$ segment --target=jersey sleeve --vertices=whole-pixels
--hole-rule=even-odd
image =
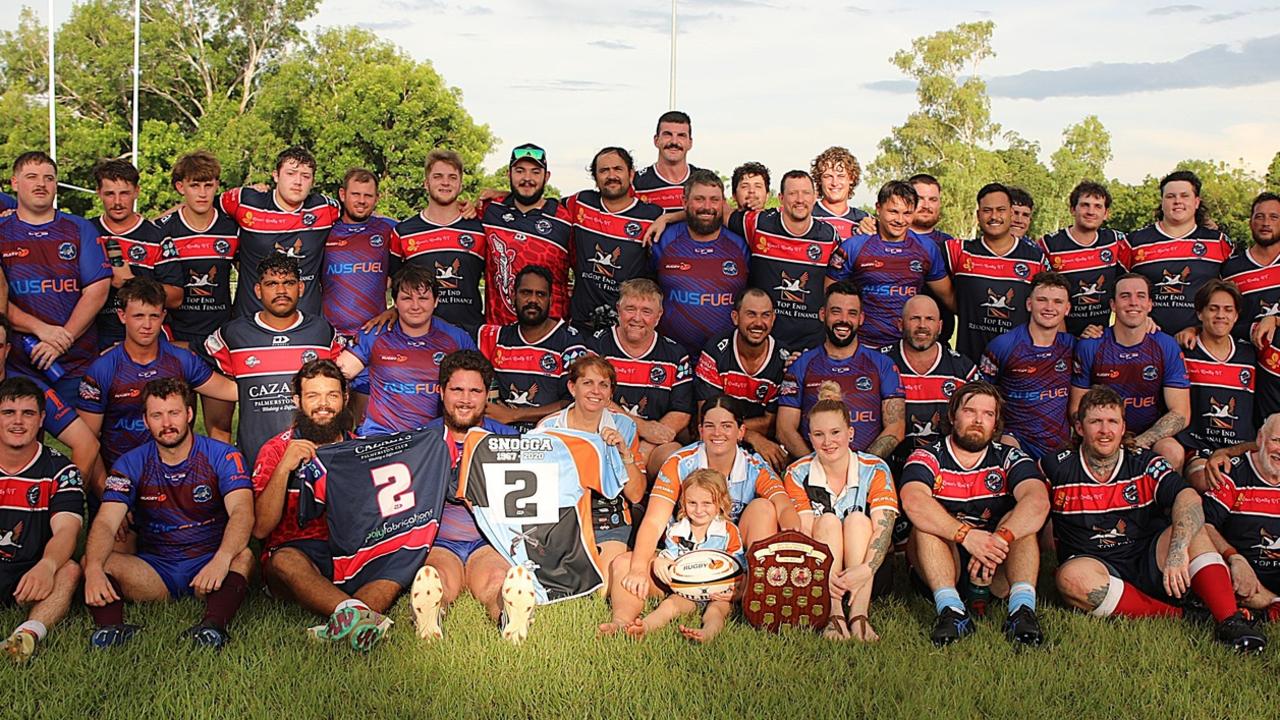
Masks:
[[[731,213],[726,224],[730,231],[745,239],[750,246],[751,240],[750,234],[747,231],[749,225],[754,229],[755,211],[737,210]]]
[[[723,392],[724,387],[715,358],[709,353],[704,351],[700,354],[695,369],[695,400],[700,403]]]
[[[498,335],[502,326],[494,324],[483,324],[477,332],[477,345],[480,352],[492,363],[496,350]]]
[[[782,481],[783,488],[797,513],[813,512],[812,504],[804,488],[804,481],[796,469],[798,462],[788,467],[784,473]]]
[[[669,457],[662,465],[650,491],[649,496],[650,500],[657,499],[665,500],[673,505],[677,503],[680,494],[681,482],[679,470],[680,458],[678,454]]]
[[[45,416],[43,426],[44,430],[55,437],[59,437],[68,427],[78,419],[78,415],[74,407],[62,401],[55,391],[39,383],[44,397]]]
[[[740,566],[745,570],[746,564],[745,550],[740,530],[736,525],[726,519],[725,522],[726,526],[727,538],[725,552],[733,556]]]
[[[1019,449],[1010,447],[1007,451],[1006,458],[1006,482],[1011,492],[1016,489],[1018,485],[1027,480],[1037,481],[1044,484],[1043,476],[1037,463],[1028,455]]]
[[[235,377],[234,367],[230,350],[224,341],[221,332],[221,327],[207,337],[204,343],[205,354],[214,361],[220,372],[230,377]]]
[[[380,329],[375,327],[366,330],[362,330],[356,337],[354,342],[346,349],[350,352],[363,364],[367,367],[370,363],[369,361],[372,356],[373,347],[381,331]]]
[[[327,473],[322,463],[316,458],[304,464],[298,469],[299,489],[297,512],[299,525],[304,526],[309,522],[323,515],[327,499]]]
[[[904,488],[909,482],[919,482],[924,484],[932,490],[935,480],[941,473],[939,460],[925,448],[921,448],[914,451],[907,459],[898,482],[899,489]]]
[[[1174,470],[1162,456],[1151,453],[1147,465],[1146,471],[1156,482],[1155,498],[1158,505],[1167,510],[1171,510],[1178,494],[1184,489],[1190,487],[1179,473]]]
[[[240,205],[242,189],[237,187],[226,190],[219,197],[219,205],[223,212],[235,219],[238,226],[239,222],[237,215]]]
[[[96,228],[90,223],[82,220],[79,224],[80,230],[80,247],[78,261],[79,282],[81,290],[96,282],[111,277],[112,271]]]
[[[887,356],[873,352],[872,356],[876,358],[875,362],[879,364],[879,383],[881,400],[900,398],[905,398],[905,392],[903,388],[900,375],[896,365]]]
[[[277,466],[282,458],[286,444],[277,436],[263,445],[258,454],[252,474],[251,480],[255,496],[259,495],[264,492]]]
[[[1185,360],[1181,349],[1173,338],[1164,333],[1160,333],[1155,336],[1160,346],[1163,358],[1163,374],[1162,383],[1163,387],[1180,388],[1189,388],[1190,384],[1186,368]]]
[[[388,240],[389,262],[389,274],[392,276],[396,275],[404,264],[405,260],[404,253],[404,243],[397,226],[392,232]]]
[[[671,411],[694,414],[694,381],[693,372],[688,355],[683,354],[677,364],[675,380],[671,392]]]
[[[61,513],[70,513],[82,518],[84,514],[84,503],[85,499],[83,478],[81,472],[75,465],[68,462],[53,476],[54,486],[54,494],[50,500],[49,509],[52,516]]]
[[[1231,509],[1234,505],[1239,492],[1229,475],[1216,488],[1204,494],[1202,502],[1205,522],[1213,526],[1220,531],[1230,518]],[[1232,459],[1234,464],[1237,459]]]
[[[681,554],[682,550],[677,538],[671,533],[671,526],[664,531],[662,548],[660,552],[661,556],[669,560],[676,560]]]
[[[110,369],[106,366],[109,364],[100,360],[89,367],[81,378],[78,389],[76,404],[77,408],[84,411],[99,414],[105,413],[106,405],[106,391],[110,386]]]
[[[899,502],[891,471],[886,463],[882,460],[877,459],[869,474],[867,501],[867,509],[869,513],[879,510],[888,510],[895,514],[899,514]]]
[[[1098,344],[1094,339],[1079,341],[1073,352],[1073,367],[1071,383],[1074,388],[1088,389],[1091,385],[1093,357]]]
[[[102,497],[102,502],[113,502],[122,503],[131,508],[136,500],[140,470],[140,463],[134,461],[136,454],[128,453],[115,462],[105,482],[105,487]]]
[[[945,252],[944,260],[946,264],[947,272],[955,276],[957,268],[960,264],[963,247],[962,241],[956,238],[948,238],[945,242],[944,248]]]
[[[979,375],[981,379],[996,386],[1000,385],[1000,373],[1002,362],[1000,351],[1003,347],[998,336],[985,349],[979,363]]]
[[[836,281],[846,280],[852,277],[854,266],[859,252],[867,236],[855,235],[838,244],[831,254],[828,261],[827,278]]]
[[[218,455],[215,459],[220,492],[224,497],[233,491],[242,489],[253,490],[253,484],[246,469],[244,457],[238,449],[230,446],[223,446],[218,449]]]
[[[179,355],[187,382],[192,388],[196,388],[206,383],[212,376],[213,372],[208,363],[191,351],[180,348],[174,348],[179,351]]]
[[[627,447],[627,451],[630,455],[630,462],[639,467],[643,468],[643,456],[641,452],[638,428],[632,418],[620,413],[614,417],[615,424]]]
[[[1129,239],[1124,233],[1117,233],[1116,254],[1116,259],[1120,266],[1127,270],[1131,271],[1133,267],[1132,263],[1133,257],[1133,250]]]
[[[924,278],[926,282],[935,282],[946,278],[948,273],[947,266],[942,253],[937,243],[923,238],[918,238],[928,258],[929,264],[928,270]]]
[[[779,387],[777,402],[779,407],[789,407],[799,409],[801,405],[801,385],[808,362],[807,352],[792,363],[784,372],[782,381]]]
[[[760,457],[747,457],[756,474],[755,487],[756,496],[768,500],[777,495],[787,495],[782,483],[775,471]]]

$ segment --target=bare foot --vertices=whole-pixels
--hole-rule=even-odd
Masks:
[[[612,620],[598,625],[598,636],[613,636],[625,627],[625,624],[616,620]]]
[[[628,635],[637,640],[643,639],[648,629],[642,618],[637,617],[625,628]]]
[[[679,630],[684,637],[693,642],[702,643],[706,643],[712,640],[719,632],[708,628],[692,628],[684,625],[680,625]]]

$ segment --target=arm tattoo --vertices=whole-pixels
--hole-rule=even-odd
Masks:
[[[1187,419],[1177,412],[1170,411],[1161,416],[1142,436],[1149,439],[1152,444],[1160,440],[1171,437],[1187,426]]]
[[[1203,508],[1197,497],[1195,501],[1186,503],[1184,507],[1175,506],[1174,510],[1172,531],[1171,531],[1169,552],[1171,556],[1176,552],[1185,552],[1193,535],[1203,526],[1204,520]]]
[[[868,453],[875,455],[887,461],[890,459],[893,452],[899,444],[898,438],[892,435],[882,434],[866,449]]]
[[[882,411],[882,426],[887,426],[891,424],[905,422],[905,400],[901,398],[890,398],[884,401]]]
[[[1086,601],[1095,609],[1103,603],[1109,591],[1109,586],[1105,585],[1088,591]]]
[[[877,521],[875,533],[871,540],[869,548],[870,555],[867,562],[873,573],[881,567],[891,544],[892,534],[896,516],[888,512],[884,512],[883,516]]]

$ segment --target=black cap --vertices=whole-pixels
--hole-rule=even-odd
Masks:
[[[526,143],[513,148],[509,160],[509,166],[513,166],[518,160],[528,159],[539,165],[544,169],[547,169],[546,154],[545,150],[536,144]]]

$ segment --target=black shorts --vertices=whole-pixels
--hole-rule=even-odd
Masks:
[[[14,594],[21,579],[29,570],[35,566],[36,562],[28,562],[26,563],[6,563],[0,564],[0,608],[11,607],[16,605]]]
[[[1079,553],[1070,555],[1060,562],[1060,565],[1078,557],[1088,557],[1097,560],[1105,565],[1109,575],[1130,584],[1155,599],[1177,606],[1181,601],[1168,595],[1164,588],[1164,577],[1157,558],[1157,548],[1160,535],[1156,534],[1146,541],[1146,547],[1134,550],[1123,558],[1114,558],[1092,553]]]
[[[305,555],[325,578],[332,580],[333,576],[333,563],[329,543],[323,540],[313,539],[300,539],[284,543],[269,550],[268,557],[273,556],[282,549],[289,548],[300,552]]]

